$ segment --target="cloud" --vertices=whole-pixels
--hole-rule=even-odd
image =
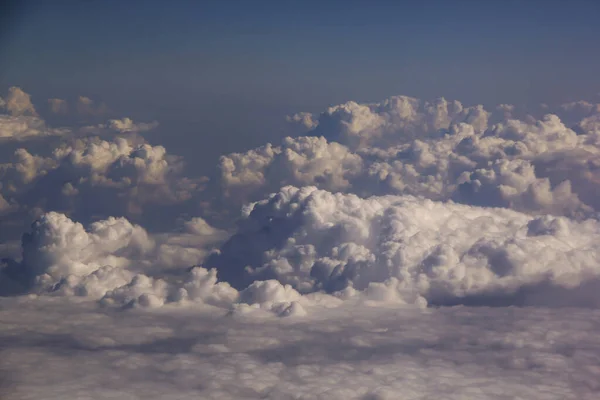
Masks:
[[[195,192],[201,188],[199,180],[190,179],[182,176],[183,163],[180,158],[168,154],[163,146],[151,146],[135,136],[126,138],[116,138],[111,141],[104,140],[94,137],[71,140],[56,148],[50,156],[46,157],[31,153],[22,147],[16,151],[12,162],[0,165],[0,175],[4,183],[1,192],[7,198],[13,198],[17,203],[31,207],[38,205],[48,209],[71,210],[85,210],[96,213],[109,214],[113,211],[120,210],[119,214],[128,213],[139,214],[145,205],[154,204],[166,205],[184,202],[190,199]]]
[[[303,315],[305,312],[299,302],[301,295],[288,285],[281,285],[278,281],[256,282],[240,293],[225,282],[217,282],[216,269],[209,270],[198,266],[214,248],[228,237],[227,233],[212,227],[199,217],[186,221],[183,225],[183,231],[151,235],[139,225],[132,224],[124,218],[111,218],[91,223],[87,229],[81,224],[73,221],[63,214],[51,212],[44,215],[32,225],[31,232],[24,235],[22,241],[23,260],[19,263],[14,262],[0,270],[0,282],[10,281],[38,294],[59,294],[67,296],[80,296],[99,300],[103,305],[126,307],[160,307],[166,303],[179,304],[197,304],[225,308],[235,307],[236,311],[246,313],[252,310],[261,310],[282,315]]]
[[[22,116],[0,115],[0,141],[20,141],[43,137],[56,136],[64,136],[70,134],[71,130],[67,128],[51,128],[47,127],[45,121],[35,116]]]
[[[337,143],[328,143],[325,138],[309,137],[302,137],[294,139],[289,137],[284,139],[281,146],[275,147],[269,144],[260,148],[244,153],[234,153],[220,158],[221,180],[227,196],[245,200],[252,192],[267,193],[287,184],[304,185],[319,183],[333,190],[344,189],[350,187],[349,177],[359,174],[363,168],[363,163],[360,156],[353,154],[344,146]]]
[[[226,197],[246,200],[255,200],[286,185],[315,185],[321,189],[354,193],[363,196],[387,194],[408,194],[441,201],[451,200],[472,205],[505,207],[534,214],[549,213],[583,219],[599,212],[598,203],[590,193],[599,188],[594,169],[598,155],[599,122],[597,107],[583,103],[558,108],[566,113],[578,108],[586,108],[582,118],[568,127],[556,114],[546,114],[537,119],[529,115],[516,119],[523,113],[514,106],[502,105],[490,113],[481,106],[465,107],[459,102],[440,99],[430,102],[403,96],[395,96],[378,103],[361,104],[350,102],[329,108],[318,116],[301,113],[287,120],[310,127],[306,137],[286,138],[282,146],[267,145],[244,153],[236,153],[221,157],[221,186]],[[299,174],[304,169],[310,170],[309,174]]]
[[[329,108],[317,117],[311,116],[313,129],[311,134],[340,142],[354,149],[367,146],[373,146],[377,147],[399,145],[417,137],[422,138],[428,136],[439,137],[440,132],[448,129],[450,125],[462,122],[471,124],[478,134],[487,128],[487,122],[490,115],[482,106],[464,107],[459,101],[448,101],[442,98],[429,102],[406,96],[393,96],[379,103],[360,104],[352,101]],[[308,119],[309,115],[305,115],[303,119]]]
[[[0,104],[7,110],[9,114],[16,117],[17,116],[27,115],[32,116],[37,116],[37,113],[31,101],[30,95],[23,91],[21,88],[13,86],[14,87],[10,87],[8,93],[6,97]]]
[[[371,300],[387,302],[392,301],[411,305],[442,304],[476,296],[482,298],[503,296],[508,303],[517,301],[514,295],[520,290],[533,287],[540,291],[548,284],[576,293],[590,277],[600,277],[598,262],[600,253],[594,243],[599,240],[600,226],[594,219],[578,223],[564,217],[535,217],[505,209],[495,209],[436,202],[408,196],[386,196],[363,199],[351,194],[332,193],[311,187],[300,188],[286,187],[268,199],[254,204],[245,209],[247,217],[239,231],[205,265],[217,267],[223,278],[241,289],[256,280],[275,279],[282,284],[289,284],[301,293],[323,291],[345,297],[359,295]]]
[[[52,212],[42,215],[32,226],[31,231],[22,237],[22,260],[5,271],[4,277],[11,276],[23,285],[41,293],[53,291],[68,295],[85,296],[98,299],[105,297],[119,300],[123,306],[131,301],[131,293],[150,294],[150,288],[158,293],[160,287],[168,285],[159,277],[170,270],[183,272],[190,267],[201,263],[214,247],[227,238],[228,234],[212,227],[200,218],[196,217],[184,224],[183,231],[158,234],[150,234],[141,226],[130,223],[127,219],[110,217],[90,224],[88,228],[60,213]],[[202,278],[197,271],[192,271],[184,289],[199,283]],[[188,228],[199,225],[204,229],[199,231]],[[185,298],[199,298],[196,292]],[[112,290],[121,289],[108,295]]]
[[[286,121],[293,124],[297,124],[301,126],[306,130],[311,130],[317,127],[318,121],[313,120],[313,114],[305,112],[300,112],[302,113],[297,113],[291,116],[286,116]]]
[[[114,134],[135,134],[154,129],[159,125],[157,121],[146,123],[134,122],[131,118],[111,119],[104,123],[95,125],[79,127],[49,127],[44,119],[37,114],[28,94],[16,87],[11,87],[6,101],[1,99],[0,108],[5,108],[9,114],[0,114],[0,141],[20,141],[57,136],[67,137]],[[76,108],[81,115],[100,116],[105,114],[107,110],[105,105],[95,106],[91,99],[84,97],[80,97]],[[70,108],[66,100],[54,98],[48,100],[51,112],[55,114],[67,114]]]
[[[21,89],[17,87],[11,87],[5,100],[0,99],[0,108],[5,108],[8,114],[0,114],[0,141],[14,140],[19,141],[40,137],[55,136],[61,136],[70,133],[70,129],[63,128],[59,129],[47,127],[45,121],[39,117],[31,101],[30,96]]]
[[[48,100],[51,112],[57,114],[67,114],[69,110],[68,104],[65,100],[57,98],[53,98]]]
[[[108,127],[113,130],[121,133],[126,132],[133,132],[137,133],[146,131],[154,129],[158,126],[158,122],[155,121],[150,123],[135,123],[129,118],[125,118],[121,119],[116,119],[110,120],[107,124]]]
[[[111,136],[123,134],[127,134],[131,136],[155,129],[159,125],[157,121],[149,122],[151,123],[135,122],[131,119],[126,117],[121,119],[113,119],[109,120],[105,123],[84,126],[79,129],[78,133],[83,136]]]
[[[79,96],[76,102],[75,108],[78,114],[86,116],[99,116],[107,113],[109,108],[103,103],[98,104],[93,100],[88,97],[83,96]]]
[[[422,308],[428,304],[530,304],[555,305],[551,293],[561,293],[563,305],[600,304],[594,293],[598,254],[592,244],[598,235],[597,165],[599,160],[595,107],[579,104],[564,108],[564,112],[585,109],[577,125],[568,125],[559,115],[525,116],[514,106],[504,104],[491,111],[441,99],[428,102],[400,95],[377,103],[362,104],[351,102],[332,107],[317,116],[304,113],[289,118],[309,130],[305,136],[284,138],[279,145],[267,144],[256,149],[222,156],[219,165],[218,194],[212,212],[247,202],[234,233],[218,230],[201,218],[187,218],[176,231],[152,232],[116,215],[133,217],[136,223],[165,216],[165,207],[174,207],[181,216],[195,200],[205,181],[183,176],[183,159],[168,154],[164,147],[150,145],[137,133],[154,127],[156,123],[140,124],[126,118],[87,128],[90,132],[111,131],[124,134],[113,138],[89,137],[66,139],[48,155],[23,148],[17,150],[12,161],[1,166],[0,208],[4,214],[26,211],[42,217],[23,244],[23,262],[5,266],[5,275],[30,284],[38,290],[102,299],[103,304],[133,307],[153,307],[198,304],[227,308],[237,315],[264,311],[278,315],[305,315],[316,305],[358,302]],[[26,272],[14,273],[17,264]]]

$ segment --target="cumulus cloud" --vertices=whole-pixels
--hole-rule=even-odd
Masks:
[[[8,94],[1,104],[7,110],[10,115],[15,116],[20,116],[24,115],[37,116],[37,113],[31,101],[30,95],[23,91],[21,88],[13,86],[9,88]]]
[[[465,107],[459,102],[440,99],[429,102],[398,95],[378,103],[362,104],[351,102],[332,107],[318,115],[300,113],[288,119],[308,130],[305,136],[284,138],[279,145],[268,144],[249,151],[221,156],[219,166],[220,206],[245,204],[235,235],[216,229],[201,218],[188,218],[176,232],[150,233],[137,224],[108,215],[141,215],[146,208],[182,204],[192,199],[205,181],[183,177],[183,160],[167,153],[164,147],[150,145],[136,133],[155,127],[156,123],[140,124],[126,118],[87,128],[124,134],[109,140],[93,137],[66,140],[47,156],[23,148],[16,151],[13,161],[0,166],[0,212],[9,214],[14,207],[43,215],[23,241],[23,261],[3,268],[7,275],[40,290],[100,299],[103,304],[136,307],[195,304],[224,307],[241,314],[266,311],[280,315],[304,315],[317,305],[357,302],[423,307],[429,304],[529,304],[560,305],[550,300],[559,292],[562,305],[600,305],[594,290],[600,280],[594,243],[598,238],[598,134],[596,107],[582,103],[561,107],[562,111],[582,114],[575,126],[555,114],[524,118],[514,105],[502,105],[490,112],[481,106]],[[86,228],[72,220],[95,221]]]
[[[306,130],[311,130],[315,128],[319,123],[313,119],[313,114],[305,112],[301,112],[295,114],[291,116],[286,116],[286,121],[294,124],[298,124]]]
[[[350,184],[348,178],[361,172],[363,165],[361,157],[350,152],[347,147],[337,143],[328,143],[326,139],[321,137],[302,137],[295,139],[289,137],[284,139],[281,146],[267,145],[245,153],[234,153],[220,158],[221,180],[227,196],[243,199],[252,193],[269,193],[286,184],[305,185],[320,183],[326,187],[335,190],[348,188]]]
[[[135,122],[131,118],[111,119],[105,123],[80,127],[61,127],[57,128],[48,126],[45,120],[37,114],[28,94],[17,87],[11,87],[6,101],[1,99],[0,108],[4,108],[8,112],[0,115],[0,141],[19,141],[56,136],[83,136],[113,134],[135,134],[154,129],[159,125],[157,121],[147,123]],[[85,97],[80,97],[77,104],[77,109],[80,114],[90,116],[100,116],[105,114],[107,110],[105,105],[95,106],[93,101]],[[56,98],[48,99],[50,111],[55,114],[67,114],[70,108],[66,100]]]
[[[227,233],[212,227],[198,217],[186,221],[181,231],[150,235],[142,226],[130,223],[126,218],[110,218],[92,223],[87,228],[60,213],[52,212],[42,215],[32,226],[31,231],[22,237],[22,261],[6,267],[0,280],[8,277],[19,280],[21,284],[41,293],[52,291],[62,294],[111,299],[124,306],[143,294],[157,296],[165,301],[167,283],[159,277],[171,271],[176,274],[201,263],[213,248],[228,237]],[[189,289],[191,294],[178,293],[179,299],[198,299],[211,297],[210,290],[203,287],[210,283],[218,291],[223,285],[216,285],[216,273],[203,270],[204,274],[213,274],[208,281],[200,272],[193,270],[182,289]],[[201,296],[199,292],[207,292],[206,296]],[[148,305],[155,305],[150,298]]]
[[[471,124],[478,134],[487,128],[487,123],[490,113],[484,110],[482,106],[464,107],[459,101],[448,101],[442,98],[429,102],[405,96],[393,96],[379,103],[361,104],[352,101],[329,108],[317,117],[312,116],[314,128],[312,134],[321,135],[329,139],[345,144],[354,149],[366,146],[390,146],[405,143],[417,137],[431,136],[438,137],[452,124],[456,124],[462,122]]]
[[[62,136],[70,134],[71,130],[67,128],[51,128],[47,126],[44,120],[34,116],[30,116],[22,115],[18,116],[4,115],[0,114],[0,141],[5,141],[9,140],[14,141],[21,141],[36,138],[52,136]]]
[[[126,132],[134,132],[138,133],[154,129],[158,126],[158,122],[155,121],[150,123],[135,123],[129,118],[124,118],[122,119],[116,119],[110,120],[107,124],[108,127],[113,130],[121,133]]]
[[[61,136],[69,134],[72,130],[65,128],[52,128],[48,127],[43,119],[39,117],[30,99],[30,96],[21,89],[17,87],[11,87],[5,100],[0,100],[0,108],[4,108],[8,114],[0,114],[0,141],[14,140],[19,141],[35,138],[53,136]]]
[[[275,279],[303,293],[323,291],[345,297],[359,295],[375,301],[394,301],[410,305],[441,304],[478,296],[484,304],[487,297],[500,296],[517,303],[513,295],[521,290],[536,294],[536,286],[553,285],[576,292],[586,279],[600,276],[598,261],[600,254],[594,243],[599,239],[600,225],[594,219],[579,223],[563,217],[535,217],[505,209],[493,209],[438,202],[411,197],[386,196],[363,199],[353,195],[335,194],[312,187],[299,188],[287,187],[268,199],[251,205],[246,210],[247,219],[237,233],[205,265],[217,267],[224,278],[240,289],[257,280]],[[600,304],[598,297],[593,304]]]
[[[409,194],[442,201],[451,200],[474,205],[506,207],[534,214],[550,213],[583,219],[599,211],[598,204],[590,193],[599,189],[595,171],[600,129],[597,107],[587,103],[561,107],[563,111],[581,107],[586,110],[577,123],[566,125],[557,114],[546,114],[538,119],[528,116],[518,119],[520,112],[512,105],[502,105],[490,113],[481,106],[465,107],[459,102],[440,99],[430,102],[397,95],[379,103],[363,104],[351,102],[330,108],[318,116],[299,114],[287,119],[292,122],[306,125],[309,135],[286,139],[282,146],[267,145],[244,153],[235,153],[221,158],[221,182],[225,196],[235,193],[235,199],[253,200],[284,185],[315,185],[322,189],[355,193],[362,196],[386,194]],[[300,174],[303,168],[309,170],[310,174]]]
[[[305,314],[300,294],[290,286],[274,281],[257,282],[240,292],[225,282],[217,282],[217,271],[198,266],[218,245],[228,237],[227,233],[212,227],[199,217],[193,218],[183,224],[182,231],[151,235],[139,225],[132,224],[124,218],[112,218],[91,223],[87,229],[81,224],[73,221],[63,214],[51,212],[44,215],[32,225],[31,232],[24,235],[22,241],[23,260],[19,263],[14,262],[0,270],[0,280],[4,284],[9,280],[39,294],[57,294],[69,296],[80,296],[99,300],[102,304],[110,306],[153,308],[169,303],[184,305],[198,304],[233,309],[240,314],[255,310],[271,312],[284,316]]]
[[[173,204],[187,201],[200,187],[201,181],[182,177],[183,161],[178,157],[169,155],[163,146],[152,146],[133,136],[126,138],[118,138],[108,141],[93,137],[72,140],[55,149],[51,155],[47,157],[32,154],[23,148],[17,150],[11,163],[0,165],[0,175],[4,183],[2,194],[7,198],[13,198],[17,203],[29,206],[45,206],[51,209],[83,209],[106,214],[116,210],[122,210],[119,214],[128,213],[139,213],[146,204]]]

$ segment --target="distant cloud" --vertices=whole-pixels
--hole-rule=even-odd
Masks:
[[[314,129],[318,124],[318,122],[313,120],[313,114],[305,112],[301,112],[291,116],[287,116],[286,119],[288,122],[297,124],[301,125],[304,129],[309,130]]]
[[[8,114],[0,114],[0,141],[20,141],[43,137],[54,136],[62,136],[70,133],[70,129],[62,128],[59,129],[47,127],[45,121],[39,117],[30,99],[30,96],[21,89],[17,87],[11,87],[5,100],[0,99],[0,108],[4,108]]]
[[[129,213],[140,214],[146,204],[172,204],[188,201],[201,187],[202,181],[181,176],[183,164],[180,158],[168,154],[163,146],[150,146],[134,136],[128,139],[117,138],[112,141],[107,141],[92,137],[68,141],[47,157],[34,154],[23,148],[17,150],[11,163],[0,164],[0,176],[4,185],[0,190],[0,194],[23,206],[59,207],[61,211],[81,212],[94,210],[104,215]]]
[[[52,136],[62,136],[70,134],[71,130],[67,128],[51,128],[47,126],[44,120],[36,116],[21,115],[17,116],[6,115],[0,114],[0,141],[21,141]]]
[[[99,116],[105,114],[108,110],[107,106],[103,103],[98,104],[93,100],[87,97],[83,96],[79,96],[76,102],[75,108],[78,113],[82,115]]]
[[[115,131],[120,132],[133,132],[137,133],[146,131],[154,129],[158,126],[158,122],[155,121],[150,123],[135,123],[129,118],[125,118],[121,119],[113,119],[108,121],[107,127]]]
[[[51,112],[57,114],[67,114],[69,110],[68,104],[67,104],[66,100],[55,98],[53,98],[48,100]]]
[[[532,213],[548,213],[584,218],[600,210],[600,203],[589,194],[598,187],[595,169],[596,159],[600,157],[597,145],[600,131],[599,116],[595,106],[584,102],[575,103],[560,108],[568,120],[573,117],[573,109],[585,108],[585,112],[571,130],[556,114],[548,114],[538,119],[526,115],[522,120],[515,117],[521,112],[511,105],[500,105],[491,113],[481,106],[465,107],[459,102],[440,99],[430,102],[397,95],[380,103],[362,104],[351,102],[329,108],[317,117],[303,115],[290,118],[292,122],[310,121],[309,137],[287,138],[282,146],[266,145],[250,151],[223,156],[220,163],[222,192],[231,199],[255,200],[260,196],[287,184],[300,185],[314,185],[330,191],[340,190],[365,196],[373,194],[410,194],[437,200],[452,200],[475,205],[505,207]],[[551,163],[560,163],[561,168],[555,168]]]
[[[24,92],[21,88],[12,86],[14,87],[10,87],[7,95],[5,99],[0,104],[13,116],[19,116],[24,115],[37,116],[37,113],[32,103],[31,102],[30,95]]]

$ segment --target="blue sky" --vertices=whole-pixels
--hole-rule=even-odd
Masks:
[[[410,1],[111,1],[34,1],[18,2],[6,16],[0,44],[0,90],[16,84],[31,94],[35,103],[50,97],[74,98],[80,94],[104,101],[113,109],[137,118],[158,119],[169,130],[176,146],[186,144],[192,132],[204,138],[240,137],[239,146],[254,145],[281,134],[285,114],[302,110],[313,111],[348,100],[375,101],[399,93],[427,99],[442,96],[472,104],[512,103],[521,105],[595,98],[600,90],[596,72],[600,70],[599,29],[596,19],[600,8],[598,1],[446,1],[440,0]]]

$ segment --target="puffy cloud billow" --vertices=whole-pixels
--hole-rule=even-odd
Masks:
[[[286,185],[315,185],[325,190],[350,192],[363,196],[389,194],[408,194],[441,201],[451,200],[472,205],[504,207],[534,214],[562,215],[582,219],[595,215],[600,209],[596,194],[600,190],[597,170],[600,158],[598,147],[598,107],[589,105],[581,118],[567,126],[556,114],[546,114],[537,119],[531,116],[516,120],[514,106],[504,105],[489,113],[482,106],[464,107],[460,102],[441,99],[431,102],[424,102],[400,95],[375,104],[360,104],[351,102],[330,108],[318,116],[302,113],[289,118],[289,122],[305,125],[308,136],[286,138],[281,146],[268,145],[243,153],[237,153],[222,157],[220,181],[225,194],[236,193],[235,199],[258,200],[260,195]],[[567,113],[580,106],[565,106],[557,110]]]
[[[304,315],[306,307],[357,301],[413,307],[445,304],[599,306],[598,288],[600,284],[599,251],[596,244],[600,238],[600,224],[595,220],[576,222],[565,217],[533,216],[506,209],[486,208],[426,200],[410,196],[383,196],[364,199],[352,194],[332,193],[312,187],[297,188],[289,186],[265,200],[248,205],[238,231],[232,237],[197,218],[187,221],[180,232],[152,234],[123,218],[111,218],[93,223],[87,228],[59,213],[44,214],[23,238],[23,261],[6,268],[4,279],[13,279],[38,293],[84,296],[99,300],[106,305],[154,307],[170,304],[206,304],[243,312],[262,308],[280,315]],[[227,239],[217,252],[215,247]]]
[[[230,234],[210,226],[201,218],[197,217],[185,222],[180,231],[158,234],[149,234],[143,227],[131,223],[125,218],[111,218],[92,223],[87,229],[81,224],[73,221],[63,214],[52,212],[44,215],[33,224],[31,231],[23,236],[22,243],[23,260],[19,263],[13,262],[0,270],[0,288],[6,289],[7,282],[17,285],[25,291],[45,295],[78,296],[100,301],[103,305],[125,307],[158,307],[167,303],[183,305],[202,304],[245,312],[261,309],[283,315],[297,315],[305,312],[300,303],[307,302],[296,290],[275,280],[256,282],[240,292],[225,282],[218,282],[216,269],[207,269],[199,266]]]
[[[407,196],[384,196],[363,199],[351,194],[332,193],[311,187],[286,187],[269,198],[246,207],[247,216],[240,229],[207,264],[216,266],[235,286],[244,287],[254,280],[273,279],[292,286],[302,293],[322,291],[344,297],[359,294],[375,300],[417,304],[446,304],[480,300],[483,305],[497,300],[512,304],[545,303],[541,293],[549,287],[563,288],[565,304],[585,298],[595,306],[599,305],[600,298],[584,284],[588,281],[600,278],[598,241],[600,237],[600,224],[595,220],[576,222],[565,217],[543,216],[536,217],[506,209],[474,207],[452,203],[444,203]]]
[[[252,150],[222,156],[213,188],[219,191],[210,213],[218,214],[232,205],[243,211],[234,230],[226,233],[182,211],[178,231],[151,232],[142,227],[154,217],[141,211],[194,203],[201,207],[204,178],[183,176],[183,159],[168,154],[163,146],[149,144],[136,133],[155,127],[156,123],[138,124],[126,118],[87,128],[91,132],[110,130],[120,135],[110,138],[98,137],[64,138],[51,154],[41,155],[24,147],[16,151],[13,160],[1,165],[0,212],[5,216],[24,209],[42,216],[23,239],[22,260],[4,262],[3,279],[17,282],[27,291],[89,297],[107,305],[148,307],[205,304],[244,313],[263,309],[279,315],[304,315],[310,308],[352,302],[383,303],[413,307],[454,304],[599,306],[600,275],[597,246],[600,179],[598,105],[582,102],[566,104],[545,115],[531,116],[508,104],[490,110],[443,99],[428,102],[398,95],[378,103],[363,104],[350,102],[330,108],[318,115],[299,113],[287,119],[305,129],[305,136],[284,138],[279,145],[268,144]],[[11,103],[11,118],[33,117],[23,95]],[[120,216],[138,216],[135,224]],[[63,103],[51,102],[59,110]]]
[[[128,133],[139,133],[154,129],[158,126],[158,122],[154,121],[149,123],[135,122],[131,118],[111,119],[105,123],[93,125],[86,125],[79,127],[52,127],[47,124],[44,118],[40,116],[31,100],[31,96],[19,87],[10,87],[4,100],[0,96],[0,110],[5,111],[0,114],[0,142],[16,141],[20,142],[37,139],[66,136],[66,137]],[[95,118],[103,116],[108,112],[105,104],[95,105],[94,101],[86,97],[80,96],[74,108],[81,118]],[[61,115],[69,114],[73,109],[66,100],[55,98],[47,100],[50,113]]]
[[[169,155],[163,146],[152,146],[136,136],[124,138],[118,137],[110,141],[94,137],[73,140],[65,143],[56,149],[47,157],[34,154],[23,148],[16,150],[12,162],[0,165],[0,175],[4,184],[0,190],[5,199],[11,199],[17,204],[29,207],[37,206],[44,209],[80,212],[84,209],[102,215],[140,213],[146,204],[166,205],[180,203],[188,200],[201,186],[201,179],[189,179],[182,176],[183,162],[179,157]]]
[[[333,190],[343,190],[351,187],[349,179],[361,173],[363,166],[363,162],[360,156],[349,151],[347,147],[335,142],[328,142],[324,137],[300,137],[295,139],[287,137],[283,141],[281,146],[274,146],[270,144],[245,153],[235,153],[220,157],[221,179],[225,193],[228,197],[245,198],[251,194],[263,194],[278,190],[283,185],[309,185],[318,183]]]

